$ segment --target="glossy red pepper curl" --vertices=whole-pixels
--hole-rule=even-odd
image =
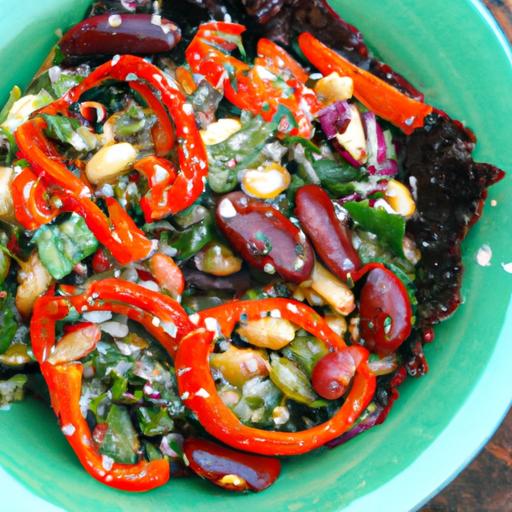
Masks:
[[[16,175],[11,184],[11,190],[15,212],[16,219],[26,230],[34,230],[45,224],[51,222],[59,213],[59,209],[50,205],[48,201],[47,187],[43,184],[41,180],[31,169],[27,167],[22,170],[20,174]]]
[[[139,57],[128,55],[124,55],[115,58],[97,68],[78,85],[69,90],[63,97],[44,109],[50,113],[67,112],[70,105],[78,101],[81,95],[88,90],[109,79],[114,79],[127,82],[131,86],[135,84],[134,90],[139,92],[143,90],[147,93],[147,89],[140,87],[140,83],[150,86],[161,95],[161,101],[174,123],[176,140],[180,142],[177,150],[180,170],[171,187],[166,206],[166,215],[175,214],[193,204],[203,191],[208,169],[208,161],[205,147],[196,124],[193,109],[184,96],[159,68]],[[174,137],[172,133],[167,133],[168,138]],[[153,216],[153,221],[158,218]]]
[[[153,141],[155,148],[155,153],[157,157],[163,157],[168,155],[174,146],[175,143],[174,128],[167,112],[165,108],[149,87],[142,83],[133,81],[135,82],[130,82],[130,87],[139,94],[153,111],[157,119],[151,130]]]
[[[59,419],[64,433],[85,469],[95,478],[105,484],[120,489],[134,491],[146,491],[164,484],[169,480],[169,463],[165,460],[147,462],[143,461],[136,464],[107,464],[95,447],[90,430],[80,408],[82,373],[82,363],[71,361],[52,365],[50,358],[52,349],[56,344],[55,326],[57,321],[63,320],[74,309],[78,311],[110,311],[121,314],[141,323],[170,353],[174,353],[178,339],[191,329],[191,325],[185,312],[178,303],[168,297],[146,289],[136,284],[115,279],[109,279],[101,281],[93,282],[85,292],[79,295],[60,297],[49,295],[39,298],[36,302],[31,322],[31,339],[34,355],[40,364],[43,375],[48,385],[53,408]]]
[[[308,452],[339,436],[351,427],[370,402],[375,391],[376,380],[367,365],[368,351],[362,347],[350,347],[358,352],[358,364],[352,384],[343,404],[338,411],[329,421],[307,430],[293,433],[262,430],[244,425],[224,403],[218,394],[209,366],[209,356],[214,347],[215,333],[202,327],[182,338],[175,360],[175,365],[179,392],[186,406],[194,412],[205,429],[213,436],[234,448],[263,455],[297,455]],[[345,350],[346,346],[343,340],[329,328],[325,320],[312,309],[302,303],[292,300],[278,298],[253,301],[238,301],[202,311],[198,315],[198,324],[211,324],[214,318],[222,335],[229,337],[243,314],[249,321],[260,319],[262,314],[277,310],[281,317],[291,321],[323,341],[333,350]]]
[[[42,373],[48,385],[52,407],[60,422],[61,427],[69,443],[83,466],[91,476],[106,485],[121,490],[136,492],[145,492],[161,486],[168,482],[170,475],[170,470],[168,461],[164,459],[148,462],[144,461],[134,464],[107,464],[101,454],[97,450],[86,420],[83,416],[80,407],[80,402],[83,366],[79,363],[53,365],[46,362],[41,365]]]
[[[161,218],[167,216],[167,206],[171,200],[172,190],[172,186],[176,178],[177,173],[174,165],[168,160],[151,155],[140,160],[134,164],[134,168],[141,173],[147,178],[149,190],[141,200],[141,208],[147,222],[151,222],[155,219]]]
[[[206,150],[195,122],[193,109],[182,94],[157,67],[138,57],[127,55],[113,59],[97,68],[80,84],[72,88],[62,97],[40,111],[42,113],[68,115],[71,104],[78,102],[83,93],[109,79],[115,79],[128,82],[136,92],[140,93],[159,119],[158,134],[153,133],[157,155],[161,156],[167,154],[175,139],[179,140],[178,153],[180,171],[173,182],[166,196],[167,203],[160,205],[159,211],[151,214],[151,220],[160,219],[168,215],[177,213],[193,204],[203,191],[208,169],[208,163]],[[90,189],[78,178],[71,173],[59,158],[51,158],[58,155],[43,133],[45,122],[38,118],[25,123],[19,127],[15,135],[21,153],[31,164],[36,172],[47,177],[49,182],[54,183],[82,198],[90,196]],[[148,86],[156,90],[161,96],[161,106],[152,90]],[[164,116],[166,109],[174,123],[174,131],[168,117]]]
[[[52,221],[59,212],[74,212],[83,216],[88,226],[99,241],[109,249],[116,260],[123,265],[148,257],[153,249],[153,244],[136,225],[126,211],[113,197],[106,200],[110,218],[107,218],[100,208],[91,200],[91,189],[68,169],[53,145],[49,142],[44,133],[47,123],[41,118],[35,118],[25,123],[18,128],[15,134],[21,155],[29,160],[41,181],[37,183],[30,170],[23,171],[14,185],[13,200],[20,223],[27,229],[36,229],[42,225]],[[50,207],[46,201],[52,194],[60,203],[59,207]],[[28,187],[28,180],[33,183],[27,197]],[[23,209],[28,202],[28,208],[24,214]]]

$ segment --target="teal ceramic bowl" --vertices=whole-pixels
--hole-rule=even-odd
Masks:
[[[464,244],[466,270],[463,289],[464,303],[451,319],[438,328],[435,342],[426,348],[431,371],[422,379],[409,379],[401,389],[401,396],[385,423],[336,450],[315,453],[284,462],[282,476],[274,486],[260,495],[233,496],[197,479],[173,481],[164,487],[145,495],[132,495],[106,488],[89,477],[81,468],[57,426],[52,412],[40,403],[27,401],[0,413],[0,493],[4,505],[14,511],[150,511],[265,511],[412,510],[436,493],[465,466],[494,431],[509,406],[512,394],[510,379],[512,320],[512,275],[501,266],[512,261],[512,247],[510,197],[512,185],[510,176],[489,191],[494,207],[488,202],[482,219],[471,232]],[[332,5],[363,31],[369,44],[377,49],[382,58],[408,77],[424,91],[428,100],[476,130],[479,140],[476,157],[511,171],[512,167],[510,144],[512,137],[512,103],[509,98],[512,84],[512,61],[510,47],[488,12],[475,0],[434,0],[419,2],[412,0],[335,0]],[[4,100],[12,84],[26,85],[56,39],[55,30],[68,28],[85,13],[89,0],[0,0],[0,101]],[[490,245],[493,255],[490,266],[480,267],[474,257],[482,244]]]

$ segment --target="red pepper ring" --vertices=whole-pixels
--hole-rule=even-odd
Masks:
[[[169,160],[152,155],[139,159],[134,165],[134,169],[145,175],[148,181],[148,191],[142,198],[140,203],[146,222],[151,223],[154,219],[158,219],[166,216],[167,208],[172,191],[172,187],[177,175],[175,167]]]
[[[32,167],[37,174],[45,179],[47,183],[56,185],[67,191],[71,192],[80,198],[85,199],[91,197],[91,190],[83,181],[72,173],[63,162],[60,156],[43,132],[47,125],[43,118],[37,117],[26,122],[19,126],[15,133],[16,141],[22,157],[29,161]]]
[[[162,460],[126,465],[105,460],[95,449],[89,427],[81,412],[79,403],[81,391],[82,365],[74,362],[63,364],[52,365],[47,360],[56,341],[55,330],[56,322],[65,318],[72,309],[94,311],[106,310],[125,315],[143,324],[148,330],[169,352],[173,353],[176,347],[177,339],[190,330],[191,325],[184,310],[172,299],[129,282],[109,279],[94,283],[81,295],[58,297],[47,295],[40,298],[35,303],[31,324],[31,340],[34,354],[41,366],[42,373],[48,385],[53,408],[59,418],[62,429],[84,468],[95,478],[105,484],[120,489],[134,491],[146,491],[165,484],[169,478],[170,471],[168,461]],[[165,327],[165,322],[173,322],[174,331],[172,336]]]
[[[53,365],[46,362],[41,365],[42,373],[48,385],[52,406],[60,422],[61,427],[66,438],[83,466],[91,476],[108,486],[125,491],[140,492],[148,491],[167,483],[170,476],[170,469],[168,461],[164,459],[156,460],[149,462],[144,461],[134,464],[120,464],[106,460],[95,448],[91,433],[87,423],[81,412],[80,401],[83,366],[79,363]]]
[[[201,25],[185,52],[186,59],[190,67],[195,73],[203,75],[210,84],[217,89],[222,88],[225,96],[230,102],[241,109],[247,110],[269,122],[273,119],[281,105],[289,109],[298,125],[289,132],[309,139],[312,134],[312,114],[307,111],[315,108],[315,93],[306,88],[301,80],[294,79],[287,81],[289,90],[283,90],[282,84],[276,83],[275,75],[260,64],[270,60],[271,69],[276,70],[281,62],[294,63],[293,70],[300,70],[300,65],[280,47],[268,41],[258,45],[259,53],[263,53],[253,67],[228,54],[236,45],[246,28],[241,24],[212,21]],[[305,72],[298,74],[304,79]]]
[[[129,86],[140,81],[145,82],[160,93],[162,103],[167,109],[174,122],[176,140],[180,142],[178,146],[178,156],[180,172],[173,183],[168,196],[169,200],[166,211],[166,215],[175,214],[193,204],[203,191],[208,169],[208,159],[205,147],[196,124],[192,106],[187,102],[185,97],[169,80],[159,68],[147,62],[142,58],[130,55],[121,55],[99,66],[79,84],[71,89],[61,98],[38,112],[68,114],[70,105],[77,102],[83,93],[108,79],[114,79],[128,82]],[[135,90],[141,91],[140,87],[135,86]],[[30,155],[24,155],[30,161]]]
[[[375,392],[376,379],[367,366],[368,351],[362,347],[355,347],[361,356],[351,388],[343,404],[338,411],[329,421],[307,430],[293,433],[262,430],[243,425],[237,417],[224,403],[217,392],[215,383],[211,375],[209,356],[213,349],[214,333],[202,327],[182,338],[175,360],[178,388],[183,401],[197,416],[199,421],[210,434],[230,446],[246,451],[263,455],[299,455],[310,451],[339,436],[351,427],[370,402]],[[248,320],[261,318],[262,312],[279,311],[281,317],[288,319],[321,339],[335,350],[344,350],[346,346],[342,339],[330,329],[324,319],[308,306],[292,300],[276,298],[253,301],[245,301],[235,302],[200,312],[198,318],[208,325],[207,319],[215,318],[221,331],[225,336],[229,336],[242,314],[246,314]]]
[[[46,187],[41,180],[29,167],[23,169],[21,173],[15,176],[11,185],[11,189],[16,219],[25,229],[32,230],[39,228],[42,225],[51,222],[59,213],[58,209],[50,206],[45,197],[46,191]]]

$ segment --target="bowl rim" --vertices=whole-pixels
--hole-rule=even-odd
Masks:
[[[420,508],[458,476],[463,469],[471,462],[497,430],[512,404],[512,393],[509,388],[508,339],[512,329],[512,299],[508,304],[506,316],[492,354],[478,381],[455,415],[442,432],[420,456],[398,474],[372,492],[357,499],[346,507],[341,506],[336,510],[358,511],[381,507],[383,503],[395,503],[400,510],[416,511]],[[9,497],[8,502],[13,503],[12,498],[16,499],[18,510],[37,510],[41,512],[55,512],[64,510],[33,493],[0,465],[0,492],[5,496]],[[483,21],[491,30],[503,52],[505,59],[512,69],[512,45],[494,17],[482,0],[466,0],[469,8],[474,8]],[[478,413],[479,422],[473,422],[474,414]],[[425,468],[436,468],[436,471],[425,472]],[[450,454],[449,461],[445,455],[448,449]],[[441,459],[444,463],[443,467],[437,463]],[[459,436],[464,430],[464,440]],[[407,485],[408,482],[415,482],[414,486]],[[492,395],[492,401],[487,398]]]

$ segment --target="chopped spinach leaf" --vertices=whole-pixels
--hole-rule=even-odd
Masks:
[[[70,273],[75,265],[95,252],[98,247],[98,242],[87,226],[83,218],[77,214],[73,213],[70,218],[58,225],[45,225],[38,229],[33,239],[37,245],[40,259],[43,264],[54,278],[61,279]]]

